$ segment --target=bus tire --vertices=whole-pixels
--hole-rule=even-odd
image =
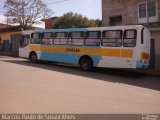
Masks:
[[[87,71],[92,71],[93,69],[93,63],[91,59],[92,58],[86,57],[82,57],[80,61],[80,66],[82,70]]]
[[[35,52],[33,52],[31,53],[29,58],[32,63],[36,63],[37,61],[37,56]]]

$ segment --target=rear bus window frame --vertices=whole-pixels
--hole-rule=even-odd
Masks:
[[[126,29],[125,31],[124,29],[123,42],[123,47],[131,47],[136,47],[137,39],[137,30],[135,29]],[[127,45],[127,46],[125,44],[125,39],[135,40],[135,44],[131,46]],[[134,31],[134,38],[126,38],[126,31]]]

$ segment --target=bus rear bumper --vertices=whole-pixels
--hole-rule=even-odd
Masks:
[[[149,67],[149,63],[144,63],[141,61],[137,61],[136,64],[136,68],[139,69],[148,69]]]

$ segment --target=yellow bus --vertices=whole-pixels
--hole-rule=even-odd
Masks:
[[[93,67],[114,68],[123,68],[144,69],[149,67],[150,53],[150,34],[149,30],[145,27],[141,25],[132,25],[128,26],[122,26],[108,27],[86,28],[62,29],[40,30],[27,31],[23,31],[21,36],[19,52],[19,56],[28,59],[32,62],[36,62],[40,60],[45,61],[63,63],[70,64],[79,65],[83,70],[88,71],[92,70]]]

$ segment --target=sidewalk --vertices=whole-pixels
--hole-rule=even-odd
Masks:
[[[2,55],[14,57],[18,57],[18,52],[16,51],[17,52],[9,51],[0,51],[0,55]]]

